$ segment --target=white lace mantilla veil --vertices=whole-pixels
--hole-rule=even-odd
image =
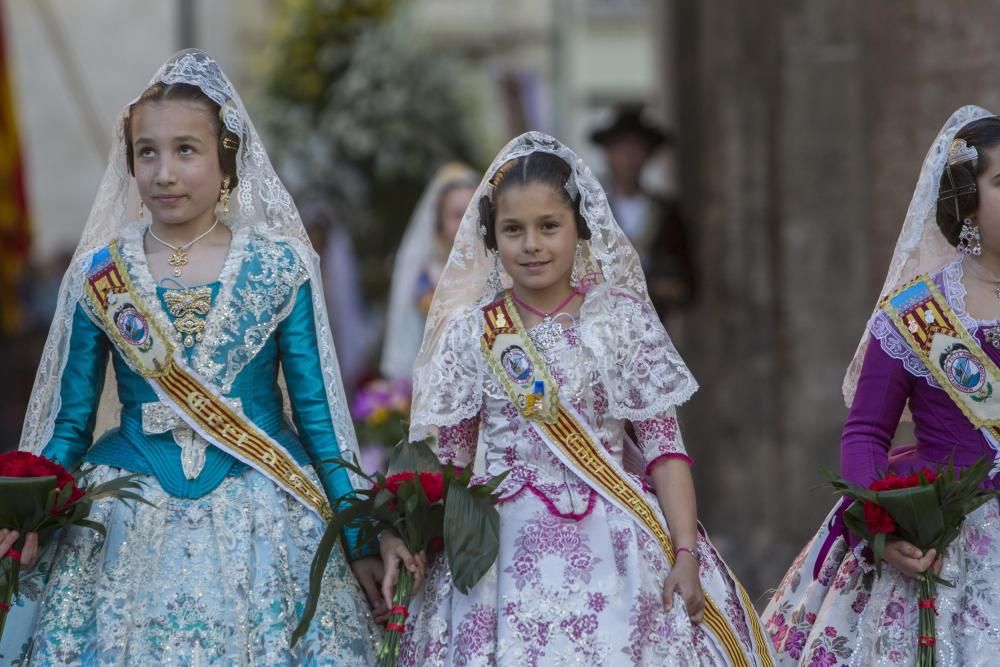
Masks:
[[[450,163],[441,167],[423,193],[409,221],[394,262],[385,338],[380,369],[385,377],[410,379],[414,361],[419,350],[424,328],[424,317],[416,305],[416,290],[419,277],[437,251],[440,199],[444,189],[458,185],[475,188],[480,178],[471,168],[459,163]]]
[[[484,175],[464,216],[446,266],[438,283],[427,319],[422,345],[414,367],[410,438],[413,442],[431,435],[437,427],[450,425],[478,414],[483,394],[471,395],[461,405],[445,414],[439,409],[437,393],[443,389],[434,379],[441,371],[435,359],[453,316],[487,305],[498,296],[486,286],[493,264],[478,230],[480,225],[479,200],[491,190],[490,182],[498,169],[507,162],[537,152],[551,153],[563,159],[572,169],[571,181],[580,195],[580,210],[592,237],[584,246],[582,275],[590,275],[598,285],[592,289],[613,289],[629,293],[653,310],[638,255],[613,216],[605,193],[597,178],[574,152],[552,137],[536,130],[517,136],[501,150]],[[660,366],[670,376],[665,383],[671,388],[658,398],[661,405],[677,406],[683,403],[697,390],[698,385],[668,337],[663,334],[664,347],[660,352],[665,363]],[[594,349],[588,329],[584,325],[581,335],[582,345]],[[597,370],[606,381],[617,370],[602,367]],[[478,337],[469,341],[469,349],[479,354]],[[511,279],[501,268],[501,283],[510,288]],[[596,359],[599,366],[603,360],[612,365],[613,360]]]
[[[933,272],[961,255],[959,251],[946,240],[936,222],[936,210],[941,176],[947,162],[949,146],[956,135],[963,127],[973,121],[995,115],[985,109],[971,104],[960,108],[951,115],[931,145],[924,160],[890,264],[888,272],[873,313],[872,319],[878,314],[881,301],[909,281],[922,274]],[[866,326],[855,354],[847,370],[842,389],[846,405],[850,407],[854,398],[862,365],[871,338],[870,321]]]
[[[154,75],[148,85],[184,83],[196,86],[221,107],[223,124],[241,139],[236,161],[238,181],[229,215],[223,220],[235,237],[252,231],[289,245],[304,264],[310,280],[316,332],[330,412],[343,457],[357,456],[357,443],[331,335],[320,276],[319,259],[311,245],[294,202],[274,170],[240,97],[215,60],[200,50],[190,49],[175,53]],[[138,193],[126,163],[124,121],[136,98],[122,109],[115,124],[107,166],[79,243],[60,288],[56,310],[37,373],[19,445],[19,449],[39,452],[52,436],[55,419],[60,409],[60,382],[67,362],[73,314],[84,293],[84,276],[93,252],[119,237],[125,227],[137,225]],[[109,364],[109,380],[102,395],[95,437],[116,423],[120,409]],[[351,472],[352,483],[358,488],[362,482]]]

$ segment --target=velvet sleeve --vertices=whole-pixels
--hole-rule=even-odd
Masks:
[[[840,467],[842,477],[862,486],[866,486],[883,474],[887,467],[888,455],[892,440],[916,378],[905,370],[901,362],[885,353],[877,340],[873,339],[868,346],[860,374],[855,396],[842,433]]]

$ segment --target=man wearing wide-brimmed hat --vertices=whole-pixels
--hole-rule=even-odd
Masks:
[[[592,141],[603,149],[607,164],[606,191],[616,219],[639,253],[647,278],[651,297],[661,317],[691,302],[694,296],[694,268],[688,240],[688,230],[676,202],[646,191],[641,184],[642,169],[659,148],[672,146],[674,137],[647,120],[640,105],[628,104],[617,109],[610,124],[595,130],[591,135]]]

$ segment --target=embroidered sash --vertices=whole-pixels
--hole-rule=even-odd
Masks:
[[[979,429],[996,453],[992,474],[1000,473],[1000,397],[993,396],[1000,383],[1000,370],[960,321],[930,276],[922,275],[885,299],[881,307],[910,347],[927,368],[940,386],[975,427]]]
[[[584,419],[569,405],[562,405],[558,400],[558,388],[535,345],[526,332],[510,296],[507,292],[503,298],[483,308],[485,323],[481,346],[491,369],[507,395],[558,458],[608,501],[630,516],[659,544],[671,565],[675,562],[675,553],[670,536],[660,514],[642,489],[600,445]],[[747,666],[751,663],[737,632],[720,608],[706,593],[705,626],[718,639],[732,666]],[[728,572],[741,597],[744,616],[752,630],[759,664],[771,666],[769,644],[747,594],[732,573]]]
[[[169,336],[162,332],[135,290],[115,243],[97,251],[88,272],[85,286],[87,299],[93,311],[101,320],[114,345],[150,385],[159,398],[189,427],[208,442],[262,473],[300,502],[327,521],[333,513],[323,491],[312,482],[305,471],[283,447],[246,417],[241,408],[223,397],[188,366],[181,353],[176,350]]]

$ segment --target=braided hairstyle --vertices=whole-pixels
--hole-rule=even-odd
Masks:
[[[572,177],[572,169],[562,158],[550,153],[539,151],[509,161],[502,165],[490,180],[492,195],[483,195],[479,202],[480,222],[484,229],[484,242],[487,250],[497,250],[496,224],[496,202],[501,193],[511,188],[526,186],[530,184],[542,184],[550,186],[564,198],[566,204],[573,210],[579,238],[586,240],[591,239],[591,233],[580,211],[580,195],[571,196],[566,186]]]

